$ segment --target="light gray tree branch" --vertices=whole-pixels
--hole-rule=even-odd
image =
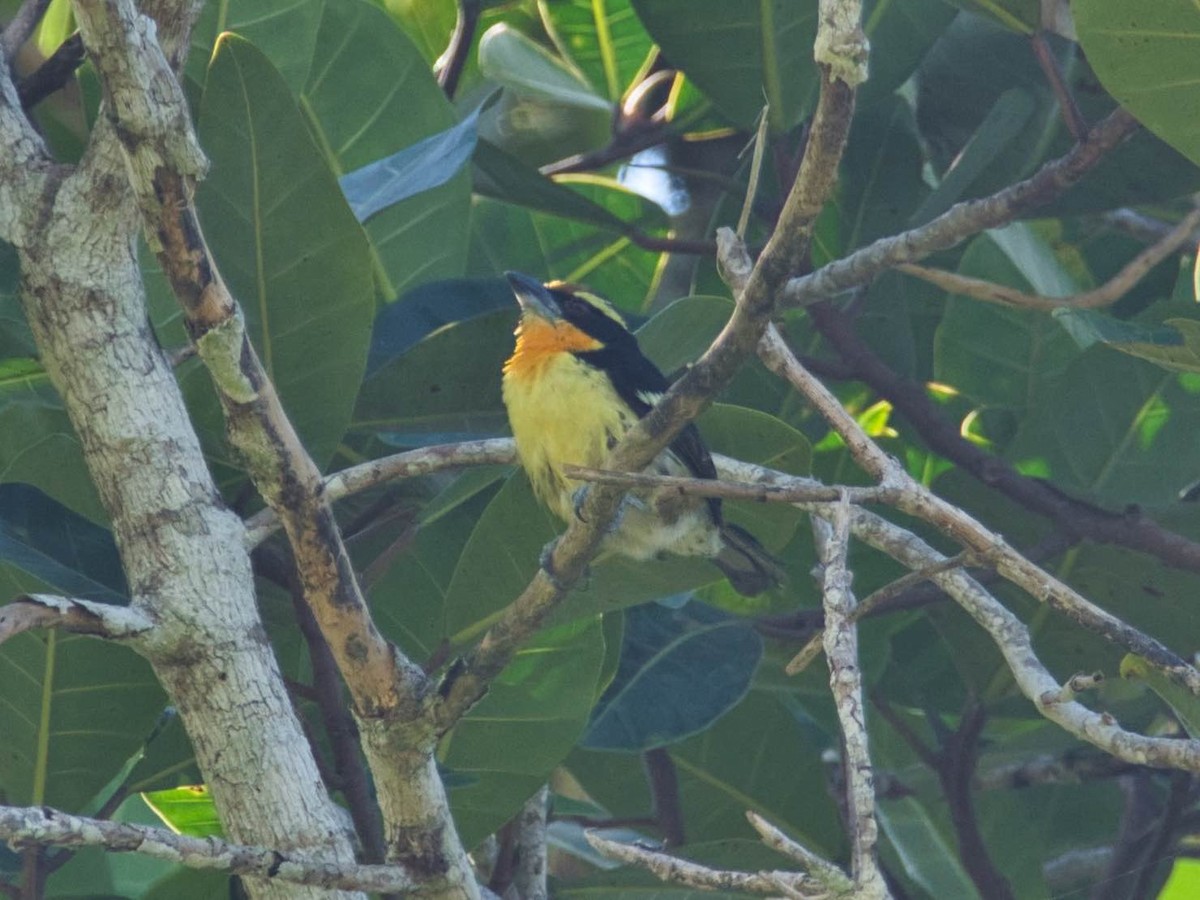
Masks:
[[[1054,297],[1028,293],[1008,286],[943,270],[905,263],[897,266],[900,271],[933,284],[947,291],[987,302],[1024,309],[1032,309],[1047,312],[1062,308],[1079,309],[1094,309],[1110,306],[1126,295],[1148,272],[1187,242],[1200,225],[1200,207],[1190,212],[1162,238],[1145,248],[1110,279],[1099,287],[1068,296]]]
[[[429,680],[421,670],[385,640],[374,625],[323,488],[322,475],[302,445],[248,337],[240,308],[224,283],[204,238],[192,201],[194,180],[204,172],[205,162],[196,143],[185,98],[170,65],[155,40],[155,27],[127,0],[76,0],[77,19],[103,85],[147,236],[182,308],[186,325],[212,378],[225,414],[230,441],[241,454],[255,486],[279,518],[288,537],[305,595],[348,688],[382,811],[389,859],[404,863],[429,896],[475,900],[478,890],[449,812],[446,794],[432,754],[437,736],[425,720]]]
[[[137,608],[45,594],[31,594],[18,597],[0,608],[0,643],[20,633],[34,629],[57,628],[76,633],[92,635],[112,640],[129,640],[145,634],[153,628],[154,622],[146,611]]]
[[[232,843],[216,837],[197,838],[158,828],[71,815],[42,807],[0,807],[0,837],[15,847],[33,846],[100,847],[110,852],[133,852],[195,869],[220,871],[261,880],[325,888],[373,892],[407,892],[413,889],[413,882],[401,866],[361,865],[351,862],[342,863],[274,849]]]
[[[825,885],[805,874],[782,871],[741,872],[715,869],[662,852],[609,840],[591,830],[584,834],[589,843],[604,856],[628,864],[644,868],[663,881],[703,890],[738,891],[769,896],[783,895],[798,900],[820,900],[829,896]]]
[[[928,223],[897,235],[883,238],[808,275],[791,279],[787,284],[782,302],[784,306],[803,306],[833,297],[852,288],[866,284],[887,269],[903,263],[915,262],[937,251],[949,248],[982,231],[1008,224],[1019,216],[1061,195],[1078,181],[1138,127],[1136,120],[1121,107],[1090,130],[1086,139],[1062,157],[1044,165],[1036,174],[989,197],[959,203]]]
[[[848,500],[829,506],[829,519],[813,518],[813,526],[819,558],[824,568],[822,594],[825,617],[823,644],[830,674],[829,681],[842,734],[848,817],[852,851],[851,872],[855,887],[854,896],[863,900],[882,900],[890,895],[877,862],[878,824],[875,815],[874,773],[870,759],[856,626],[853,617],[856,602],[851,589],[851,576],[847,566],[849,547],[851,509]]]

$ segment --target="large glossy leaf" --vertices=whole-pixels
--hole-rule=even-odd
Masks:
[[[213,162],[213,171],[198,191],[197,200],[214,252],[233,291],[241,301],[253,341],[303,441],[320,466],[329,459],[345,431],[365,364],[374,305],[368,245],[321,153],[314,144],[286,84],[259,50],[233,35],[222,40],[210,70],[201,109],[199,135]]]
[[[1029,473],[1051,478],[1058,487],[1119,507],[1129,503],[1153,505],[1173,502],[1181,490],[1195,481],[1200,467],[1194,438],[1200,425],[1200,404],[1194,375],[1172,373],[1152,364],[1096,347],[1079,357],[1045,395],[1023,425],[1007,455]]]
[[[953,897],[965,900],[976,900],[978,893],[958,858],[957,850],[937,827],[924,805],[914,798],[903,797],[880,803],[877,812],[880,826],[905,875],[933,897]]]
[[[31,360],[11,359],[0,363],[0,484],[23,483],[33,485],[77,513],[97,522],[106,523],[107,518],[87,471],[79,443],[61,401],[42,368]]]
[[[696,601],[677,609],[653,603],[626,610],[620,663],[614,679],[597,705],[581,745],[590,749],[640,751],[671,744],[704,730],[744,697],[762,654],[762,641],[748,620],[732,618]]]
[[[8,688],[0,694],[0,732],[6,737],[0,748],[0,786],[10,802],[19,805],[46,805],[77,812],[119,771],[148,735],[166,700],[147,662],[127,648],[86,637],[50,632],[26,632],[0,645],[0,679]]]
[[[587,722],[604,656],[603,631],[598,617],[545,631],[524,647],[493,683],[484,699],[460,722],[443,743],[438,760],[457,776],[464,776],[462,785],[450,791],[451,806],[463,843],[471,847],[501,826],[547,779],[553,769],[565,758]]]
[[[187,77],[199,87],[205,84],[208,66],[215,51],[218,36],[225,32],[236,32],[266,53],[292,92],[298,92],[308,75],[325,0],[223,0],[219,2],[206,3],[192,31],[186,70]]]
[[[629,311],[642,311],[653,297],[661,261],[659,253],[638,248],[630,239],[579,221],[564,221],[560,216],[531,211],[509,203],[479,198],[475,201],[468,274],[479,277],[493,277],[499,272],[514,268],[549,279],[555,278],[584,283],[611,299],[620,308]],[[649,201],[625,189],[612,180],[590,176],[573,176],[559,180],[621,220],[652,232],[663,223],[661,212]]]
[[[453,127],[457,118],[415,46],[379,8],[362,0],[327,0],[314,50],[311,70],[301,95],[302,108],[327,164],[339,175],[357,170]],[[469,222],[469,177],[464,171],[373,216],[365,227],[373,249],[373,270],[384,299],[391,301],[415,284],[462,274]]]
[[[573,61],[588,77],[592,85],[612,102],[619,102],[651,51],[652,41],[633,12],[629,0],[539,0],[538,7],[547,30],[562,54]]]
[[[668,750],[675,767],[689,842],[755,837],[744,816],[747,809],[756,811],[818,853],[836,858],[844,841],[833,802],[828,793],[820,760],[823,750],[837,741],[814,726],[795,702],[781,691],[752,690],[744,700],[710,730]],[[619,817],[644,815],[651,806],[639,760],[628,755],[579,750],[572,754],[567,765],[589,795]]]
[[[987,17],[1006,28],[1023,35],[1030,35],[1041,26],[1039,0],[945,0],[955,6]]]
[[[847,149],[842,161],[842,187],[837,198],[843,254],[878,238],[904,231],[909,218],[929,192],[921,176],[923,159],[910,106],[903,100],[895,97],[880,102],[855,118]]]
[[[936,335],[935,377],[983,404],[1022,411],[1039,401],[1046,384],[1059,375],[1078,352],[1066,332],[1049,316],[1041,312],[1007,308],[971,299],[951,298]],[[1021,223],[976,239],[968,248],[959,267],[959,273],[1050,296],[1063,296],[1075,292],[1075,285],[1043,241]]]
[[[610,108],[609,102],[597,94],[582,76],[563,61],[516,29],[504,24],[498,24],[487,31],[480,40],[479,59],[482,72],[489,79],[520,94],[562,105],[605,111]]]
[[[1200,104],[1200,63],[1194,51],[1200,36],[1200,21],[1194,4],[1188,0],[1159,0],[1153,4],[1132,0],[1076,0],[1071,4],[1080,41],[1094,70],[1108,91],[1146,126],[1193,161],[1200,163],[1200,141],[1191,116],[1184,113]]]
[[[557,216],[593,225],[606,230],[624,232],[628,226],[606,208],[575,191],[543,175],[534,167],[488,141],[480,140],[477,146],[474,158],[475,170],[475,190],[482,195]]]
[[[143,793],[143,799],[172,831],[194,837],[223,836],[223,828],[213,800],[205,785],[192,785]]]
[[[360,222],[365,222],[377,213],[412,196],[437,187],[449,181],[471,157],[476,147],[478,109],[452,127],[342,176],[339,182],[353,211]]]
[[[117,604],[127,603],[127,590],[116,546],[110,533],[54,501],[51,497],[25,485],[0,485],[0,582],[0,597],[30,590],[28,578],[66,595]]]
[[[912,75],[932,45],[955,17],[955,9],[943,0],[908,0],[898,3],[893,0],[868,0],[864,5],[864,28],[870,42],[869,80],[858,89],[856,105],[860,108],[886,99]]]
[[[1194,319],[1171,318],[1164,321],[1163,326],[1146,331],[1123,329],[1115,332],[1106,320],[1105,342],[1121,351],[1153,362],[1169,370],[1196,373],[1200,373],[1200,322]]]
[[[728,118],[740,126],[751,128],[766,100],[769,105],[772,130],[788,131],[798,123],[815,101],[818,82],[812,47],[815,36],[817,5],[813,0],[633,0],[633,7],[650,34],[673,64],[683,70]]]
[[[503,361],[511,354],[517,313],[515,308],[488,313],[450,324],[427,336],[408,351],[376,367],[363,384],[354,415],[353,430],[358,433],[388,432],[396,435],[449,434],[465,435],[501,432],[507,428],[500,393],[500,374]]]
[[[657,314],[636,332],[640,348],[668,377],[696,359],[707,349],[734,312],[732,300],[722,297],[692,296],[677,300]]]
[[[18,295],[19,265],[16,250],[10,245],[0,240],[0,361],[6,361],[10,358],[34,357],[35,349],[33,338],[22,311]]]

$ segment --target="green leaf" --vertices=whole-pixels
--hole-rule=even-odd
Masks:
[[[535,168],[486,140],[479,140],[473,159],[475,167],[475,190],[484,196],[520,205],[536,211],[593,225],[604,229],[623,233],[627,228],[626,224],[603,206],[543,175]]]
[[[902,871],[931,897],[952,897],[970,900],[980,895],[959,861],[956,848],[949,843],[929,815],[924,805],[914,798],[904,797],[880,803],[877,810],[880,826],[891,848],[898,857]]]
[[[199,135],[213,162],[213,171],[197,192],[197,202],[208,229],[210,243],[235,296],[240,298],[252,339],[300,436],[320,467],[330,459],[348,424],[365,365],[374,306],[368,246],[324,159],[314,144],[286,84],[259,50],[231,35],[221,41],[211,67],[201,107]]]
[[[1175,684],[1159,671],[1153,668],[1146,659],[1128,653],[1122,660],[1120,667],[1120,673],[1123,678],[1130,678],[1143,681],[1171,707],[1190,738],[1194,740],[1200,738],[1200,699],[1190,692]]]
[[[0,568],[12,594],[50,589],[57,593],[110,603],[125,604],[127,591],[116,546],[110,533],[69,510],[41,492],[24,485],[0,485]]]
[[[458,119],[415,46],[380,9],[362,0],[327,0],[317,37],[310,75],[301,93],[301,108],[327,164],[339,177],[451,129]],[[373,271],[384,300],[391,301],[419,283],[462,275],[467,244],[470,213],[470,186],[467,172],[459,172],[447,181],[375,214],[365,226],[373,255],[366,272]]]
[[[864,29],[870,42],[870,76],[867,82],[860,86],[856,98],[856,105],[861,109],[876,102],[885,101],[913,74],[927,53],[956,15],[955,9],[943,0],[905,0],[899,3],[892,0],[868,0],[864,5]]]
[[[1134,355],[1143,355],[1134,351],[1142,345],[1147,345],[1147,353],[1181,354],[1186,352],[1184,336],[1177,330],[1167,325],[1148,325],[1135,321],[1119,319],[1093,310],[1063,307],[1052,311],[1052,315],[1066,330],[1081,349],[1086,349],[1096,343],[1108,344]],[[1135,345],[1128,350],[1125,345]]]
[[[1168,370],[1183,372],[1200,373],[1200,322],[1192,319],[1172,318],[1166,320],[1161,328],[1154,328],[1149,335],[1142,333],[1136,340],[1111,342],[1111,346],[1121,352],[1148,360]],[[1169,336],[1173,330],[1175,337]]]
[[[519,206],[480,198],[475,201],[468,275],[492,278],[497,272],[514,269],[545,277],[585,283],[626,311],[641,311],[651,302],[656,289],[662,253],[640,249],[629,239],[578,221],[565,221],[559,216],[530,211]],[[613,180],[595,176],[567,176],[558,180],[622,221],[654,233],[663,223],[662,213],[652,203],[620,186]]]
[[[752,129],[765,101],[769,106],[769,118],[773,132],[787,132],[798,124],[816,101],[818,77],[812,54],[816,30],[816,3],[782,0],[632,0],[635,11],[664,54],[698,86],[728,118],[743,128]]]
[[[613,682],[597,705],[581,746],[597,750],[641,751],[668,745],[704,730],[744,697],[762,654],[762,641],[749,621],[733,618],[694,601],[677,610],[653,602],[627,610],[619,667]]]
[[[163,715],[151,736],[146,741],[139,758],[129,773],[128,789],[135,792],[160,790],[185,784],[197,784],[202,778],[195,761],[195,754],[177,710],[169,708]]]
[[[678,780],[680,797],[689,843],[757,837],[745,819],[745,811],[754,810],[825,858],[837,858],[844,842],[833,800],[828,793],[820,759],[822,751],[835,744],[837,739],[818,730],[784,691],[752,690],[739,705],[705,732],[669,750]],[[568,760],[569,768],[588,795],[619,817],[645,815],[651,807],[639,759],[623,754],[576,750]]]
[[[1078,353],[1069,337],[1049,316],[1037,311],[1013,309],[970,299],[951,298],[936,335],[935,377],[982,404],[1021,411],[1041,401],[1046,385],[1059,374]],[[1026,226],[1019,223],[974,239],[961,260],[958,273],[1050,296],[1074,294],[1076,287],[1045,244]]]
[[[397,556],[367,589],[374,619],[384,636],[393,641],[411,658],[425,662],[433,657],[447,635],[445,602],[447,592],[462,553],[480,517],[495,493],[490,487],[475,494],[464,502],[419,530],[405,552]],[[376,559],[363,559],[356,555],[355,564],[361,570],[378,563]]]
[[[602,628],[598,617],[545,631],[521,649],[489,689],[483,700],[460,722],[442,744],[438,760],[457,775],[469,775],[470,782],[450,791],[450,802],[456,825],[466,846],[472,846],[501,827],[547,779],[553,769],[563,761],[586,725],[604,655]]]
[[[961,199],[978,194],[978,182],[1010,146],[1023,139],[1025,127],[1036,114],[1036,103],[1033,94],[1021,88],[1013,88],[1000,95],[940,183],[924,204],[912,217],[911,226],[922,225],[944,212]]]
[[[563,105],[608,112],[610,103],[596,93],[583,76],[561,60],[514,28],[502,23],[491,27],[481,38],[479,46],[479,63],[484,77],[524,95]]]
[[[1028,474],[1051,478],[1063,490],[1119,507],[1132,503],[1151,505],[1172,503],[1179,491],[1197,479],[1195,436],[1200,426],[1200,401],[1194,376],[1171,373],[1143,361],[1093,348],[1077,359],[1031,411],[1006,454]]]
[[[966,10],[983,15],[1004,27],[1023,35],[1029,35],[1040,28],[1041,22],[1039,0],[947,0],[947,2]]]
[[[205,84],[209,65],[220,35],[225,32],[235,32],[259,48],[271,61],[293,94],[298,92],[308,75],[325,0],[222,0],[222,2],[206,3],[191,33],[190,48],[185,70],[188,79],[201,87]]]
[[[842,161],[842,188],[837,199],[843,254],[879,238],[906,230],[913,211],[929,193],[920,173],[924,162],[911,109],[902,98],[893,97],[879,103],[855,117],[847,149]]]
[[[352,428],[357,434],[387,432],[404,435],[419,435],[423,433],[494,433],[505,429],[505,417],[500,392],[500,373],[504,360],[513,352],[512,332],[519,314],[514,304],[512,309],[480,315],[444,326],[401,355],[380,366],[364,381],[354,412]]]
[[[629,0],[538,0],[538,8],[547,31],[562,55],[571,60],[586,76],[592,85],[603,92],[611,102],[618,104],[640,70],[654,44],[632,10]]]
[[[12,364],[5,364],[9,374],[0,388],[0,482],[31,484],[79,514],[97,523],[107,523],[107,516],[89,476],[79,443],[61,402],[44,373],[31,371],[28,376],[16,377]]]
[[[476,127],[479,109],[448,129],[344,175],[338,181],[357,219],[363,223],[379,212],[403,200],[446,183],[471,157],[476,145]]]
[[[128,648],[78,635],[68,635],[53,631],[23,633],[0,645],[0,681],[11,688],[0,693],[0,733],[5,736],[0,748],[0,787],[9,802],[18,805],[47,805],[68,811],[80,811],[140,747],[167,701],[147,662]]]
[[[207,787],[202,784],[142,793],[143,799],[160,818],[175,832],[194,837],[223,836],[223,829],[213,801]]]
[[[1137,117],[1144,125],[1195,163],[1200,163],[1200,140],[1191,117],[1183,112],[1200,105],[1200,63],[1194,51],[1200,35],[1200,19],[1191,0],[1159,0],[1153,4],[1134,0],[1074,0],[1072,8],[1079,39],[1096,74],[1113,97]]]
[[[639,348],[668,376],[694,361],[709,347],[734,312],[734,305],[729,298],[706,296],[690,296],[675,301],[658,313],[636,332]]]

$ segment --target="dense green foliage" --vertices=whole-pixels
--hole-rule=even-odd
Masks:
[[[589,283],[631,316],[647,354],[672,373],[703,352],[733,309],[710,254],[664,254],[659,238],[705,242],[742,211],[751,154],[741,154],[766,102],[770,143],[747,238],[762,246],[799,156],[819,84],[812,58],[816,0],[548,0],[487,4],[455,98],[447,99],[431,71],[455,24],[453,0],[211,0],[193,36],[185,83],[211,170],[196,196],[209,242],[250,323],[256,345],[307,447],[328,472],[402,449],[506,433],[498,379],[517,315],[503,270]],[[789,586],[752,602],[735,595],[706,562],[606,560],[445,742],[440,756],[459,830],[469,847],[499,829],[552,774],[559,814],[652,817],[643,753],[674,763],[687,854],[746,867],[786,867],[755,843],[743,812],[754,808],[812,848],[840,861],[847,847],[826,757],[839,738],[821,664],[792,679],[781,670],[807,637],[794,613],[819,607],[811,534],[802,515],[780,505],[730,506],[730,514],[787,562]],[[1145,513],[1185,537],[1200,540],[1200,511],[1178,498],[1200,475],[1200,333],[1190,260],[1169,257],[1107,310],[1055,314],[983,303],[892,271],[831,309],[898,384],[926,385],[923,408],[988,454],[1113,517]],[[878,0],[866,3],[872,79],[862,88],[836,199],[822,214],[812,256],[816,267],[1028,176],[1074,143],[1029,42],[1039,23],[1035,0]],[[1200,18],[1185,0],[1076,0],[1077,42],[1045,34],[1048,51],[1090,123],[1122,103],[1146,126],[1080,184],[1031,218],[973,238],[925,264],[1042,295],[1065,296],[1103,284],[1146,245],[1106,213],[1129,206],[1173,223],[1200,186],[1200,132],[1194,124]],[[1035,712],[980,629],[945,599],[862,623],[863,666],[877,710],[868,721],[880,783],[883,862],[909,897],[976,897],[936,775],[914,752],[905,729],[937,748],[976,705],[987,715],[977,753],[980,773],[1046,756],[1094,755]],[[447,661],[479,637],[536,572],[539,550],[561,527],[534,502],[523,475],[495,467],[412,480],[338,506],[380,629],[416,662]],[[95,813],[117,789],[131,796],[119,814],[148,821],[140,794],[198,781],[188,745],[147,665],[129,650],[92,640],[34,632],[0,645],[0,798]],[[0,246],[0,600],[35,589],[122,603],[125,589],[114,547],[61,404],[42,369],[18,306],[15,254]],[[931,445],[930,423],[897,412],[883,385],[866,383],[803,310],[784,317],[791,345],[828,368],[840,399],[909,471],[1023,548],[1054,547],[1038,561],[1107,609],[1189,657],[1200,646],[1197,576],[1125,547],[1070,541],[1071,527],[997,491]],[[1114,897],[1153,897],[1167,878],[1196,795],[1193,778],[1138,775],[1139,798],[1162,805],[1187,797],[1154,855],[1064,881],[1053,864],[1071,851],[1120,845],[1124,793],[1115,778],[976,791],[973,813],[990,854],[1018,897],[1083,896],[1100,880]],[[699,422],[715,451],[833,483],[863,483],[842,446],[784,384],[751,364]],[[1172,712],[1143,678],[1118,679],[1121,651],[1012,589],[994,587],[1035,631],[1037,649],[1057,677],[1098,670],[1111,677],[1090,701],[1141,731],[1172,728]],[[87,853],[53,874],[48,896],[225,897],[224,879]],[[204,369],[190,359],[177,372],[227,500],[245,514],[256,510]],[[303,685],[312,673],[286,590],[263,580],[260,601],[286,675]],[[73,101],[95,115],[96,77],[84,67],[77,98],[43,107],[44,130],[63,159],[79,153],[83,133]],[[557,896],[628,897],[649,875],[564,867]],[[150,253],[143,254],[153,325],[168,350],[186,343],[174,301]],[[903,573],[863,548],[851,557],[860,598]],[[66,3],[55,1],[36,41],[48,53],[72,30]],[[636,110],[623,100],[654,71],[677,71]],[[577,827],[563,820],[552,832],[561,852],[589,857]],[[1194,896],[1200,876],[1179,865],[1172,897]],[[584,153],[574,172],[549,178],[536,167]],[[177,795],[156,797],[159,813],[181,825]],[[16,857],[0,847],[0,881],[15,874]],[[616,121],[627,144],[604,156]]]

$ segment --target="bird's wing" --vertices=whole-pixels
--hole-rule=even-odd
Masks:
[[[608,369],[610,377],[619,396],[642,418],[652,409],[669,387],[667,380],[660,370],[639,352],[625,356],[620,365],[615,365]],[[669,445],[669,449],[694,477],[716,479],[717,472],[710,453],[695,425],[689,423]],[[708,503],[715,521],[721,522],[720,500],[712,497]]]

